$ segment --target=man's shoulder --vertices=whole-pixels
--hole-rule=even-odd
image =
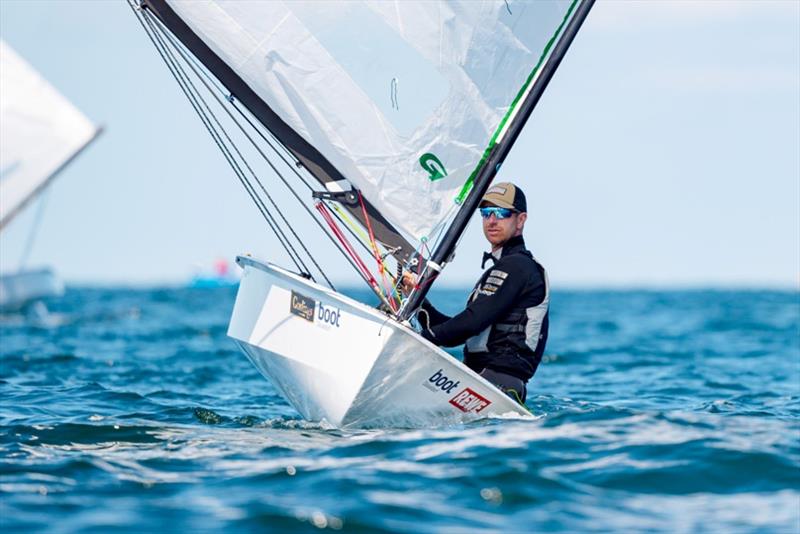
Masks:
[[[505,268],[507,267],[512,268],[534,268],[537,264],[532,255],[527,249],[523,249],[523,250],[515,252],[511,254],[502,256],[496,263],[494,267]]]
[[[494,265],[493,269],[503,273],[508,277],[523,280],[527,280],[532,283],[538,283],[544,280],[544,268],[526,249],[523,253],[516,253],[504,256]]]

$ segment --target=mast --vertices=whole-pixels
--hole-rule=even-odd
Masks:
[[[443,265],[450,259],[458,242],[470,219],[490,185],[543,93],[596,0],[582,0],[558,41],[552,53],[543,66],[542,71],[522,103],[519,111],[513,118],[503,138],[495,145],[477,175],[471,190],[426,266],[417,284],[417,288],[405,303],[399,317],[401,321],[410,318],[423,301]]]

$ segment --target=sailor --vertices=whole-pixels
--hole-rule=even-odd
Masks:
[[[526,396],[526,383],[534,374],[541,360],[547,339],[549,290],[546,272],[526,248],[522,235],[527,216],[526,198],[522,190],[511,183],[499,183],[490,187],[480,204],[484,235],[491,246],[491,252],[484,253],[482,268],[488,263],[488,268],[479,279],[468,299],[466,308],[452,318],[438,311],[426,299],[417,315],[423,337],[440,346],[452,347],[464,343],[464,363],[519,402],[524,403]],[[414,284],[414,275],[406,273],[403,280],[404,291],[410,292]]]

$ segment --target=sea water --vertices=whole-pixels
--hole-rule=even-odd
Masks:
[[[525,531],[800,532],[800,294],[793,291],[553,291],[550,336],[545,358],[529,387],[528,408],[540,417],[532,421],[485,420],[466,425],[420,429],[338,430],[301,420],[225,335],[235,289],[111,289],[70,289],[62,300],[49,302],[47,316],[4,315],[0,323],[0,526],[3,531],[97,532],[286,531],[510,532]],[[446,311],[458,311],[467,289],[434,291],[433,301]]]

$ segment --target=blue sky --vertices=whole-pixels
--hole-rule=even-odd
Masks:
[[[555,287],[800,286],[800,1],[605,1],[599,0],[497,178],[518,182],[528,193],[531,220],[525,233],[529,246],[546,266]],[[277,244],[150,44],[125,2],[108,0],[63,2],[0,0],[0,32],[5,40],[93,120],[104,125],[107,132],[60,176],[46,197],[47,205],[29,265],[50,264],[68,281],[84,283],[156,283],[185,281],[197,266],[245,252],[288,265]],[[476,219],[463,239],[454,263],[445,271],[441,284],[469,284],[480,274],[479,259],[485,244]],[[0,240],[0,269],[15,269],[36,211],[35,206],[11,224]],[[319,250],[335,281],[358,283],[348,266],[308,226],[299,228]]]

